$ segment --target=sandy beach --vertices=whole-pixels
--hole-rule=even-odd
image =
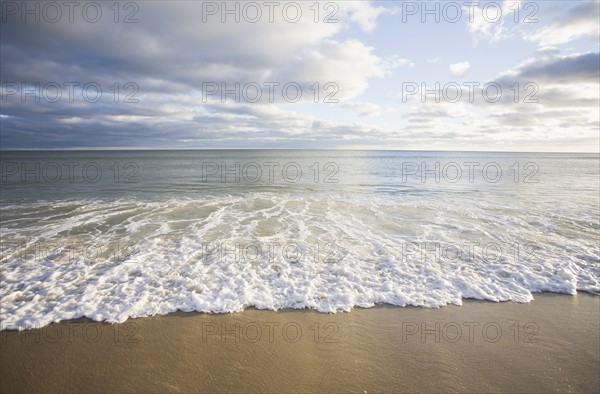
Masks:
[[[186,0],[64,1],[0,1],[0,393],[600,393],[600,0],[454,2],[450,1],[220,1]]]
[[[129,320],[122,324],[112,325],[80,319],[29,331],[2,331],[1,374],[1,392],[388,392],[597,392],[600,388],[599,323],[600,297],[580,292],[575,296],[536,293],[534,302],[527,304],[466,301],[463,306],[449,306],[437,309],[381,306],[369,309],[356,308],[350,313],[324,314],[306,310],[264,311],[252,309],[232,314],[180,313]]]

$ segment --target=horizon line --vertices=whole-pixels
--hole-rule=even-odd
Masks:
[[[443,150],[413,149],[360,149],[338,148],[137,148],[115,147],[105,148],[99,147],[97,148],[85,147],[83,148],[13,148],[4,149],[0,148],[0,152],[37,151],[250,151],[254,150],[261,151],[274,151],[278,150],[299,151],[367,151],[380,152],[384,151],[395,152],[429,152],[488,153],[553,153],[576,154],[600,154],[600,151],[539,151],[485,150]]]

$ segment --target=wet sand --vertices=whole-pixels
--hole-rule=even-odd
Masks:
[[[135,319],[116,325],[98,323],[85,319],[63,322],[37,330],[1,332],[0,389],[4,392],[368,392],[600,392],[600,297],[584,293],[573,296],[536,293],[534,302],[527,304],[466,301],[463,306],[449,306],[438,309],[406,308],[384,306],[331,315],[306,310],[262,311],[251,309],[235,314],[180,313]]]

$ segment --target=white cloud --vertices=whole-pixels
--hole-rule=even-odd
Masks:
[[[557,55],[539,54],[497,75],[493,80],[504,89],[501,99],[494,103],[484,100],[481,88],[476,89],[473,103],[469,103],[463,90],[464,100],[454,103],[430,100],[418,106],[420,96],[414,96],[413,109],[403,116],[407,123],[404,130],[416,134],[415,138],[419,138],[418,132],[425,134],[444,131],[447,135],[435,135],[440,140],[447,136],[460,143],[473,144],[484,143],[519,149],[519,145],[532,148],[541,146],[545,149],[590,151],[597,150],[600,120],[598,109],[600,102],[599,70],[600,58],[597,52]],[[516,81],[520,84],[520,93],[516,102],[513,88]],[[534,81],[537,89],[526,88],[525,84]],[[537,102],[525,101],[526,97]]]
[[[343,1],[335,3],[331,2],[332,5],[327,6],[327,12],[323,12],[323,14],[328,14],[332,13],[335,7],[339,7],[341,12],[347,15],[350,21],[354,22],[363,30],[368,32],[373,30],[376,26],[377,19],[380,15],[387,14],[395,14],[399,11],[394,8],[389,8],[378,6],[373,6],[369,1]],[[324,7],[329,3],[325,1]]]
[[[455,77],[461,77],[465,75],[468,71],[470,69],[470,65],[468,61],[463,61],[465,62],[453,63],[455,64],[450,64],[449,69],[450,74]]]
[[[600,34],[599,13],[599,6],[597,2],[583,2],[573,8],[559,21],[554,23],[526,36],[526,39],[536,42],[542,47],[558,45],[567,43],[581,37],[588,37],[597,41]]]
[[[343,107],[348,109],[355,110],[359,115],[364,116],[375,117],[381,115],[382,111],[380,107],[374,103],[368,102],[347,102],[342,105]]]
[[[401,67],[406,66],[413,68],[415,67],[415,63],[408,59],[404,58],[402,58],[398,55],[396,55],[383,59],[382,65],[389,71],[393,69]]]
[[[507,27],[506,23],[514,20],[515,16],[522,20],[524,13],[521,0],[504,0],[500,8],[491,6],[486,7],[484,6],[480,7],[474,4],[479,4],[479,2],[469,3],[465,3],[464,10],[473,20],[468,22],[468,30],[474,35],[476,42],[482,37],[491,41],[496,42],[507,38],[517,32],[519,26]],[[466,6],[473,3],[473,7],[469,6]]]
[[[284,69],[273,74],[274,80],[306,82],[318,81],[322,83],[333,82],[340,88],[336,98],[343,100],[354,98],[366,90],[369,78],[380,78],[390,73],[391,69],[398,66],[398,62],[392,63],[373,54],[373,48],[366,46],[358,40],[348,40],[341,42],[330,40],[324,40],[320,45],[312,47],[301,53]]]

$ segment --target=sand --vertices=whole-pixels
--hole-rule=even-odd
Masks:
[[[304,310],[262,311],[252,309],[228,315],[177,312],[170,315],[132,319],[117,325],[98,323],[85,319],[63,322],[37,330],[1,332],[0,387],[2,392],[396,392],[600,392],[600,297],[580,292],[577,296],[546,294],[536,294],[533,302],[526,304],[467,301],[462,305],[434,309],[381,306],[333,315]]]

